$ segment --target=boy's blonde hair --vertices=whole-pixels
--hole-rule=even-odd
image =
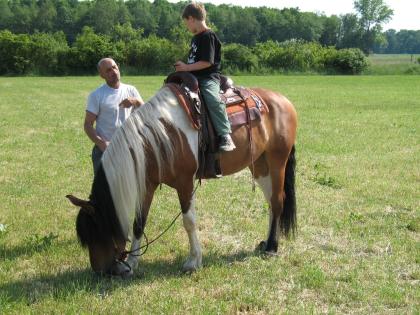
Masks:
[[[183,11],[182,16],[183,19],[188,19],[190,16],[199,21],[205,21],[206,17],[206,11],[203,4],[196,2],[192,2],[186,6]]]

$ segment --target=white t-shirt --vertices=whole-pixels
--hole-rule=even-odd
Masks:
[[[111,88],[106,84],[104,84],[91,93],[88,98],[86,110],[96,115],[96,132],[104,141],[110,141],[113,134],[118,127],[127,119],[131,112],[132,108],[127,108],[119,107],[119,104],[125,99],[129,97],[136,97],[140,98],[140,94],[134,86],[121,83],[118,89]]]

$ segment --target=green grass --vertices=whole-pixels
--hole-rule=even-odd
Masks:
[[[369,68],[365,72],[365,74],[387,75],[408,74],[420,74],[420,65],[418,61],[420,57],[420,55],[416,54],[371,54],[368,58],[370,64]]]
[[[234,77],[239,85],[264,87],[282,92],[295,104],[299,115],[297,158],[298,233],[295,240],[281,240],[279,257],[266,258],[255,253],[254,248],[267,234],[267,206],[260,191],[252,192],[249,171],[218,180],[206,181],[198,190],[197,210],[200,240],[203,246],[203,268],[192,275],[183,275],[180,271],[188,252],[188,240],[180,221],[159,241],[150,247],[133,279],[128,281],[96,277],[90,270],[87,253],[78,245],[75,233],[76,210],[64,197],[69,192],[86,199],[89,193],[92,177],[90,158],[91,145],[82,128],[86,96],[100,83],[99,78],[87,77],[40,78],[0,78],[0,278],[0,313],[23,313],[178,314],[247,313],[251,314],[308,313],[414,314],[420,313],[420,233],[419,229],[420,137],[420,76],[298,76],[255,77]],[[179,210],[175,192],[164,186],[155,197],[146,231],[150,238],[162,231]],[[163,77],[124,77],[124,81],[136,85],[146,100],[162,85]]]

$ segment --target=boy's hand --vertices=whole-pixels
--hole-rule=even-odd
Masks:
[[[177,61],[174,65],[176,71],[188,71],[188,65],[181,61]]]

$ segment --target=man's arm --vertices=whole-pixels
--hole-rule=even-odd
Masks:
[[[84,130],[87,135],[93,143],[97,145],[100,148],[101,152],[105,150],[109,143],[109,142],[105,141],[100,137],[97,135],[96,131],[93,126],[95,121],[96,121],[97,115],[94,114],[88,111],[86,111],[85,119],[84,124]]]

